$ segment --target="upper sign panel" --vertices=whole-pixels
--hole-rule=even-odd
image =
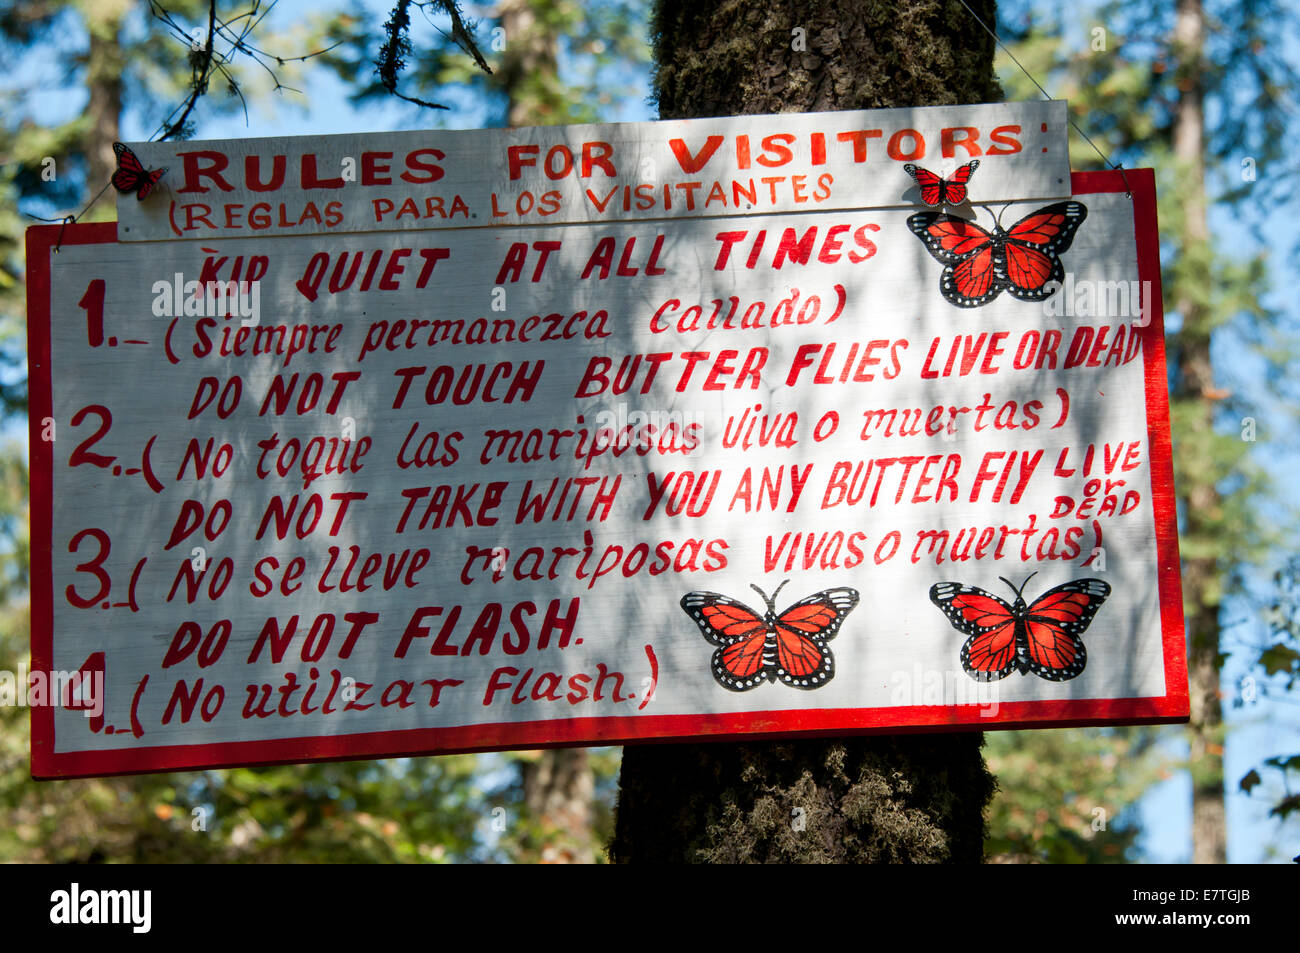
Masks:
[[[573,223],[883,208],[915,204],[918,189],[903,167],[911,162],[942,176],[977,157],[980,164],[972,187],[981,203],[1069,198],[1070,192],[1065,101],[697,119],[661,122],[463,131],[433,130],[396,133],[130,144],[147,169],[166,168],[158,189],[143,202],[129,194],[118,198],[119,241],[135,241],[322,234],[432,228]]]

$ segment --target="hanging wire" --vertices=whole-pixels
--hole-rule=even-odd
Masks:
[[[1043,95],[1045,99],[1050,101],[1052,97],[1043,86],[1026,68],[1000,39],[995,32],[968,4],[965,0],[958,0],[961,4],[978,24],[993,38],[995,42]],[[107,189],[111,182],[106,184],[94,198],[76,215],[67,215],[60,218],[44,218],[28,214],[28,217],[45,223],[61,223],[59,237],[53,250],[56,254],[61,247],[64,230],[69,223],[76,223],[94,205]],[[1126,195],[1131,198],[1131,193],[1123,165],[1112,162],[1109,158],[1067,113],[1067,120],[1069,124],[1099,156],[1108,168],[1120,172],[1125,185]]]
[[[1049,93],[1002,42],[993,29],[963,0],[958,0],[961,4],[984,30],[993,38],[996,43],[1044,96],[1048,101],[1052,99]],[[1131,198],[1132,194],[1123,166],[1110,160],[1069,115],[1067,109],[1067,120],[1070,126],[1092,147],[1108,168],[1119,171],[1123,180],[1127,197]]]
[[[58,218],[46,218],[26,213],[27,217],[44,223],[61,223],[61,228],[53,251],[56,255],[61,248],[62,239],[68,223],[75,223],[90,210],[108,188],[111,183],[111,179],[76,215],[69,214]]]

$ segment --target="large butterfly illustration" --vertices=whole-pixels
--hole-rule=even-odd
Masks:
[[[910,216],[906,222],[936,260],[946,266],[940,280],[940,290],[947,300],[958,307],[975,308],[994,300],[1004,290],[1022,301],[1040,301],[1052,296],[1064,279],[1064,269],[1059,256],[1069,248],[1077,230],[1088,214],[1082,202],[1067,201],[1037,209],[1005,231],[997,221],[992,234],[971,221],[937,212],[923,212]]]
[[[960,661],[967,674],[979,681],[1000,680],[1015,670],[1023,674],[1033,673],[1047,680],[1063,681],[1075,678],[1084,670],[1088,656],[1080,637],[1112,590],[1108,583],[1096,578],[1074,580],[1049,590],[1027,606],[1022,596],[1025,583],[1018,589],[1004,578],[1000,579],[1017,594],[1013,605],[981,589],[952,582],[942,582],[930,587],[930,600],[943,611],[954,628],[970,637],[961,648]]]
[[[974,159],[959,167],[950,177],[945,179],[934,173],[911,164],[904,165],[904,170],[916,181],[922,201],[929,206],[951,205],[956,206],[965,203],[968,195],[967,184],[979,164],[979,159]]]
[[[117,158],[118,169],[112,175],[112,183],[119,193],[126,194],[136,192],[138,201],[143,201],[151,192],[167,170],[163,168],[147,170],[132,150],[120,142],[113,142],[113,149]]]
[[[745,691],[778,679],[791,687],[809,690],[825,685],[834,675],[834,659],[826,643],[835,636],[848,613],[859,603],[859,592],[847,587],[830,588],[807,597],[776,614],[775,599],[788,580],[784,581],[769,598],[761,589],[751,584],[767,604],[764,616],[738,601],[716,592],[699,591],[687,593],[679,602],[709,642],[719,647],[712,657],[712,673],[719,684],[732,691]]]

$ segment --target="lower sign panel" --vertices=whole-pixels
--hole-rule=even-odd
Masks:
[[[1176,721],[1188,716],[1152,175],[1077,175],[1071,202],[974,209],[973,223],[902,209],[527,228],[492,228],[120,245],[110,224],[60,229],[29,232],[33,566],[33,774],[47,777],[621,741]]]

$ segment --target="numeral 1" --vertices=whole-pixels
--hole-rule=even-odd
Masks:
[[[102,279],[94,279],[89,284],[86,291],[78,304],[87,312],[87,324],[88,342],[90,347],[99,347],[104,341],[103,310],[106,282]]]

